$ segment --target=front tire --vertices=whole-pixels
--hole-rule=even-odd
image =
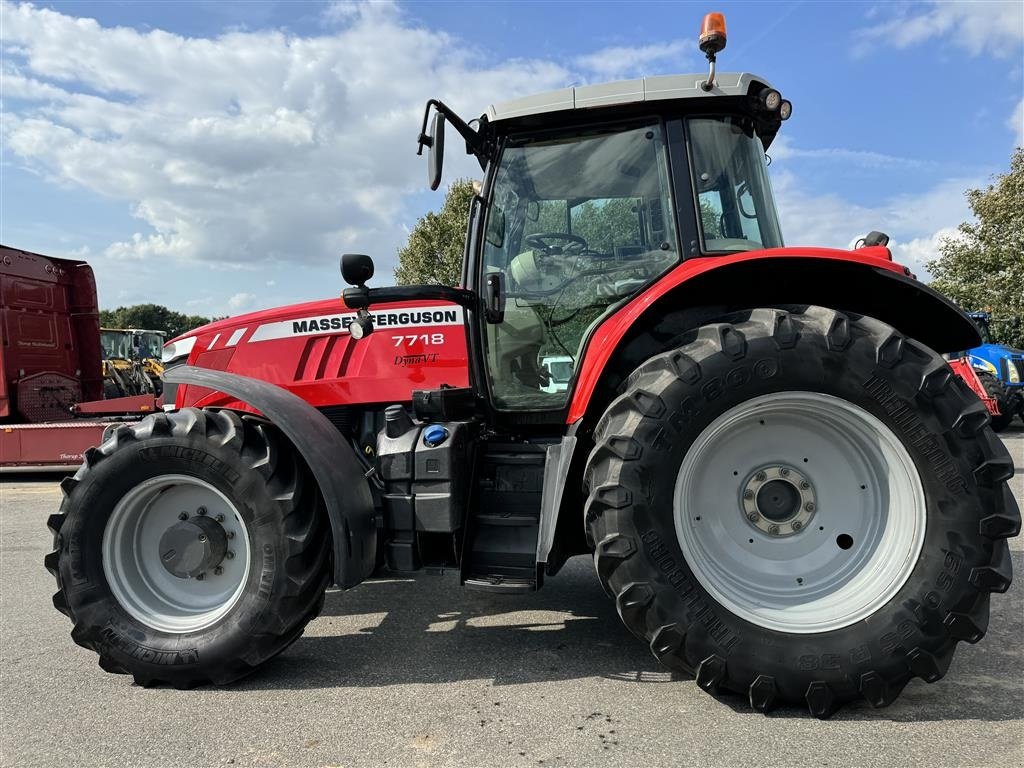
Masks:
[[[978,378],[989,397],[995,399],[1000,411],[1000,415],[991,417],[991,426],[994,431],[1001,432],[1012,423],[1018,404],[1012,403],[1002,382],[993,375],[985,371],[977,371]]]
[[[755,709],[766,711],[779,704],[802,705],[821,718],[859,697],[878,707],[890,704],[914,675],[933,683],[945,674],[958,641],[977,642],[987,630],[990,593],[1006,591],[1012,578],[1007,538],[1020,532],[1020,513],[1005,481],[1014,473],[1011,458],[988,426],[987,410],[936,353],[872,319],[809,306],[802,311],[752,310],[700,329],[679,349],[653,357],[638,368],[598,425],[586,473],[586,519],[598,573],[627,627],[669,668],[694,674],[701,689],[744,694]]]
[[[61,485],[65,496],[60,512],[49,519],[56,546],[44,563],[58,581],[53,604],[73,621],[73,641],[98,653],[100,667],[110,672],[131,674],[141,686],[164,682],[183,689],[207,682],[226,684],[240,678],[285,649],[320,611],[330,576],[330,538],[318,489],[301,461],[275,428],[261,420],[227,411],[188,410],[155,414],[136,424],[118,426],[98,448],[87,450],[83,467]]]

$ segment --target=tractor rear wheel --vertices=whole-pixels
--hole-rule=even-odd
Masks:
[[[1012,403],[1002,382],[990,373],[983,371],[977,371],[978,378],[989,397],[995,399],[1000,411],[1000,416],[991,416],[991,426],[994,431],[1001,432],[1012,422],[1017,409],[1016,404]]]
[[[330,537],[318,490],[307,469],[276,429],[262,420],[225,411],[188,410],[155,414],[136,424],[118,426],[98,448],[87,450],[83,467],[61,485],[65,496],[60,512],[49,519],[56,546],[44,562],[58,582],[53,604],[73,621],[73,641],[98,653],[100,666],[108,672],[132,674],[139,685],[166,683],[183,689],[204,683],[226,684],[246,674],[290,645],[321,609],[330,576]]]
[[[890,704],[914,675],[933,683],[945,674],[958,641],[978,642],[988,626],[990,592],[1005,592],[1012,578],[1007,538],[1020,532],[1020,514],[1006,481],[1015,471],[1008,453],[989,428],[986,409],[936,353],[877,320],[812,306],[797,310],[757,309],[699,329],[680,348],[651,358],[632,374],[598,425],[586,473],[586,519],[598,573],[627,627],[669,668],[693,674],[701,689],[744,694],[755,709],[766,711],[780,704],[805,706],[823,718],[845,703],[862,697],[875,707]]]

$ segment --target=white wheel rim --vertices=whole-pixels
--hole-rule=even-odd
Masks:
[[[102,544],[102,557],[104,573],[113,596],[132,617],[151,628],[170,633],[188,633],[208,628],[225,616],[241,597],[248,577],[251,560],[247,529],[235,506],[215,487],[198,478],[182,475],[164,475],[147,480],[130,490],[116,505],[105,526]],[[201,508],[212,519],[223,518],[219,524],[230,537],[229,554],[216,564],[221,572],[204,572],[204,578],[179,578],[168,571],[161,562],[160,541],[167,529],[180,522],[180,514],[197,515]]]
[[[900,441],[887,426],[867,411],[840,398],[813,392],[793,391],[752,398],[721,415],[698,436],[682,461],[674,493],[675,528],[683,554],[700,585],[731,613],[759,626],[788,633],[811,633],[835,630],[867,618],[889,602],[909,578],[923,546],[926,518],[924,490],[915,464]],[[798,531],[784,530],[773,536],[750,520],[751,500],[743,491],[758,487],[756,473],[766,471],[766,479],[780,479],[779,468],[809,485],[797,505],[812,499],[813,515],[802,511]]]

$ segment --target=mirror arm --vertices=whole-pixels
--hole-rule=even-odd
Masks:
[[[420,135],[417,140],[418,144],[417,155],[421,155],[424,147],[431,147],[433,140],[427,133],[427,128],[431,107],[435,108],[444,115],[447,120],[453,125],[466,142],[467,148],[477,157],[482,160],[488,157],[486,141],[480,133],[472,128],[464,121],[450,108],[441,101],[434,99],[429,99],[426,104]]]

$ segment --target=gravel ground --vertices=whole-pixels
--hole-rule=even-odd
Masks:
[[[254,676],[228,689],[146,690],[99,669],[93,654],[71,643],[68,621],[50,606],[54,583],[41,564],[51,544],[44,520],[59,504],[60,493],[54,478],[5,478],[0,495],[0,766],[441,766],[612,766],[1024,766],[1024,556],[1021,537],[1010,542],[1017,579],[1006,595],[995,595],[988,636],[978,645],[961,645],[947,677],[932,686],[913,680],[896,704],[882,711],[855,705],[822,723],[795,709],[777,711],[768,717],[750,712],[742,701],[714,700],[689,681],[661,670],[645,648],[625,631],[585,559],[578,557],[534,596],[502,597],[463,592],[454,573],[368,582],[348,594],[330,593],[323,614],[293,647]],[[1002,434],[1018,466],[1013,491],[1024,505],[1024,430],[1019,425]]]

